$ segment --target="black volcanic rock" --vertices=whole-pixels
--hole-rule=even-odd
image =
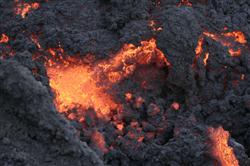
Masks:
[[[248,41],[250,37],[250,2],[246,0],[190,0],[192,7],[182,5],[178,7],[179,0],[72,0],[25,0],[25,2],[39,2],[41,7],[28,13],[24,19],[14,13],[15,1],[0,0],[0,35],[5,34],[9,36],[9,42],[0,44],[0,165],[21,166],[56,166],[109,165],[116,166],[139,165],[167,165],[171,166],[188,165],[214,165],[215,160],[209,152],[207,128],[221,126],[231,134],[228,144],[232,147],[241,166],[249,166],[250,146],[250,87],[250,60],[248,44],[241,46],[242,50],[241,57],[231,57],[227,48],[220,43],[208,37],[204,37],[203,50],[209,52],[209,58],[205,67],[202,56],[198,58],[194,66],[195,52],[199,38],[205,30],[219,35],[221,32],[242,31]],[[107,59],[112,56],[126,43],[131,43],[138,46],[142,40],[156,39],[157,45],[171,65],[159,68],[154,64],[138,67],[135,73],[112,87],[115,94],[114,98],[122,103],[124,107],[123,113],[113,109],[113,116],[106,120],[97,117],[94,110],[90,109],[85,112],[86,123],[82,124],[77,121],[66,119],[67,113],[63,114],[58,113],[53,102],[54,95],[49,85],[49,81],[44,64],[41,59],[48,56],[47,49],[61,46],[68,55],[85,57],[89,53],[94,55],[96,60]],[[90,138],[93,131],[103,135],[107,152],[101,151]],[[155,31],[148,24],[153,20],[163,29]],[[31,39],[31,35],[36,35],[42,48],[39,49]],[[127,92],[131,92],[133,96],[129,102],[125,100],[123,95]],[[31,58],[38,53],[43,58],[36,60]],[[122,126],[122,130],[117,131],[117,122]],[[141,84],[144,80],[151,85]]]
[[[77,140],[75,130],[70,126],[66,120],[62,118],[57,114],[50,95],[49,95],[47,87],[43,86],[40,82],[35,80],[31,72],[26,68],[14,61],[8,60],[10,61],[0,61],[0,99],[1,109],[0,113],[1,117],[0,122],[1,126],[0,137],[0,154],[0,161],[1,165],[66,165],[103,165],[103,163],[87,145]]]

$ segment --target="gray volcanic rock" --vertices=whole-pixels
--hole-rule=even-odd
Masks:
[[[47,87],[43,86],[40,82],[35,80],[31,72],[26,68],[14,61],[9,60],[7,61],[0,61],[0,102],[1,106],[0,113],[1,117],[0,122],[1,126],[0,137],[0,145],[1,149],[0,162],[1,165],[35,165],[39,166],[44,165],[103,165],[102,161],[97,156],[86,144],[79,141],[76,137],[76,131],[57,113],[53,104],[51,96],[49,95]]]
[[[221,126],[232,135],[227,144],[233,148],[235,154],[241,166],[249,166],[250,146],[250,61],[249,44],[241,45],[242,52],[240,56],[231,57],[227,47],[210,37],[204,36],[202,56],[196,58],[195,51],[199,38],[205,30],[219,35],[223,32],[242,31],[249,42],[250,36],[250,2],[246,0],[190,0],[192,7],[179,4],[179,0],[53,0],[25,0],[26,3],[39,2],[41,7],[28,13],[25,18],[15,14],[15,1],[0,0],[0,35],[5,34],[10,37],[8,43],[0,43],[0,165],[7,166],[69,166],[102,165],[121,166],[164,165],[174,166],[185,165],[214,165],[216,159],[211,156],[210,146],[206,144],[209,139],[207,133],[208,128]],[[47,58],[48,54],[47,49],[62,47],[66,55],[84,57],[90,53],[94,55],[96,60],[108,59],[120,50],[125,43],[129,43],[139,46],[141,41],[152,39],[156,40],[158,48],[172,65],[160,67],[155,63],[143,66],[138,65],[135,72],[127,78],[112,86],[110,92],[116,100],[123,104],[124,111],[112,110],[112,116],[107,120],[98,117],[93,109],[86,110],[83,115],[86,121],[82,123],[64,118],[68,113],[58,113],[53,102],[55,96],[49,85],[49,80],[43,60]],[[104,139],[98,142],[105,143],[103,152],[92,139],[94,133]],[[41,46],[39,49],[31,38],[32,34],[36,36]],[[162,30],[154,31],[149,23],[153,21]],[[209,51],[209,58],[204,66],[204,53]],[[128,100],[123,96],[129,91],[133,96]],[[31,56],[39,54],[41,58],[34,60]],[[117,122],[122,129],[118,131]]]

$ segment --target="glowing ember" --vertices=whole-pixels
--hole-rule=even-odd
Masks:
[[[242,48],[246,48],[247,41],[245,36],[242,32],[238,31],[229,32],[218,34],[205,31],[199,38],[196,49],[195,48],[196,57],[194,60],[194,64],[195,64],[198,58],[202,56],[203,52],[204,37],[207,37],[212,39],[220,43],[224,46],[228,48],[228,52],[232,57],[236,56],[240,56],[242,51]],[[205,66],[209,57],[209,53],[207,52],[204,57],[203,60]]]
[[[180,107],[179,103],[175,102],[174,101],[171,105],[171,108],[175,110],[179,110],[180,108]]]
[[[0,43],[8,43],[9,39],[9,37],[7,36],[8,35],[2,34],[0,39]]]
[[[157,32],[162,31],[162,27],[159,27],[156,22],[157,21],[151,20],[149,22],[149,27],[153,30],[151,31]]]
[[[208,131],[209,137],[211,140],[212,145],[211,148],[211,152],[212,156],[216,159],[219,164],[223,166],[239,166],[238,160],[237,159],[234,154],[233,150],[228,144],[229,136],[229,132],[224,130],[222,127],[218,127],[220,128],[209,128]]]
[[[125,96],[126,101],[131,101],[133,96],[131,93],[126,93]]]
[[[241,74],[241,80],[245,80],[245,74]]]
[[[116,128],[120,131],[122,131],[124,127],[124,124],[122,123],[120,123],[116,125]]]
[[[216,41],[221,43],[223,46],[228,47],[228,50],[231,56],[240,56],[241,54],[241,50],[239,47],[236,51],[235,48],[235,44],[237,43],[241,45],[241,46],[245,46],[245,45],[247,42],[245,36],[242,32],[238,31],[229,32],[225,33],[218,34],[205,31],[203,34],[208,37]]]
[[[179,7],[182,6],[187,6],[191,7],[192,5],[191,1],[190,3],[189,0],[181,0],[177,6]]]
[[[1,47],[0,54],[0,59],[4,59],[8,57],[11,57],[15,55],[15,52],[9,44],[8,46],[9,38],[6,34],[2,34],[0,37],[0,44],[5,44]]]
[[[132,74],[138,65],[155,64],[159,67],[168,66],[170,66],[170,64],[167,60],[163,53],[157,48],[155,39],[152,39],[148,41],[143,41],[141,42],[141,46],[137,47],[132,44],[125,44],[121,50],[112,58],[106,61],[101,62],[96,66],[100,69],[98,70],[104,73],[109,80],[110,82],[115,83],[120,81],[125,78],[126,78]]]
[[[48,49],[48,52],[52,57],[46,61],[46,66],[51,88],[55,91],[55,103],[59,112],[67,112],[70,110],[75,108],[80,111],[83,111],[90,108],[94,109],[99,117],[107,116],[113,109],[122,109],[121,105],[114,101],[113,96],[106,92],[112,90],[112,86],[133,73],[138,65],[156,64],[158,67],[162,67],[170,65],[161,51],[157,49],[155,39],[141,42],[141,46],[137,47],[131,44],[125,44],[123,48],[113,57],[109,59],[100,61],[92,65],[85,63],[84,59],[75,56],[75,57],[66,56],[63,49],[61,47]],[[138,107],[145,101],[141,98],[137,98],[136,102]],[[126,94],[126,98],[130,99],[132,94]]]
[[[36,35],[32,34],[31,36],[31,40],[35,43],[38,49],[41,49],[42,48],[38,40],[38,37]]]
[[[203,61],[206,67],[207,64],[207,61],[209,57],[209,53],[207,52],[205,55],[205,59],[204,57]]]
[[[138,97],[137,99],[136,97],[136,104],[135,102],[136,108],[140,108],[144,102],[144,99],[142,97]]]
[[[95,131],[92,133],[91,140],[103,153],[107,153],[108,151],[108,149],[106,147],[106,143],[104,137],[100,132],[96,131]]]
[[[23,17],[24,19],[31,10],[35,10],[39,8],[40,6],[40,4],[36,2],[32,3],[27,3],[23,2],[20,0],[15,0],[16,5],[15,9],[15,13],[18,15],[21,15],[22,19]]]
[[[202,46],[203,47],[204,38],[205,37],[201,36],[198,41],[198,44],[195,50],[196,55],[199,56],[202,54],[203,50]]]
[[[144,136],[140,136],[137,140],[139,142],[143,142],[144,138]]]
[[[247,44],[247,41],[245,36],[242,32],[238,31],[236,31],[232,32],[222,33],[222,35],[226,37],[233,38],[235,42],[237,42],[241,44]]]

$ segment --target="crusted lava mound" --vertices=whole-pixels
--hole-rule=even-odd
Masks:
[[[62,166],[105,165],[117,166],[138,165],[176,166],[183,165],[206,166],[216,165],[227,166],[250,166],[250,52],[249,48],[250,30],[250,1],[244,0],[100,0],[0,0],[0,159],[0,165],[9,166]]]

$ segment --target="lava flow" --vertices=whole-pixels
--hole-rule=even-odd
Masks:
[[[16,4],[15,8],[15,12],[17,15],[21,15],[22,19],[23,17],[24,19],[31,10],[35,10],[39,8],[40,6],[41,5],[37,2],[30,3],[26,3],[21,0],[15,0],[15,4]]]
[[[64,50],[60,47],[56,49],[50,49],[47,51],[51,54],[51,58],[47,60],[46,65],[47,71],[50,81],[50,86],[55,92],[55,103],[60,113],[61,112],[68,112],[66,111],[76,108],[78,111],[93,108],[99,117],[107,116],[112,110],[121,108],[121,104],[114,100],[114,97],[106,91],[112,91],[112,86],[122,80],[132,75],[138,65],[155,64],[160,67],[170,65],[161,51],[157,48],[155,39],[152,39],[148,41],[142,41],[140,46],[137,47],[132,44],[125,44],[121,50],[113,57],[109,59],[94,63],[91,65],[87,64],[85,60],[78,57],[73,57],[67,56],[64,59]]]
[[[224,46],[228,48],[228,51],[231,56],[240,56],[242,51],[241,52],[241,48],[239,48],[235,50],[235,44],[239,44],[244,47],[247,42],[245,35],[242,32],[238,31],[233,31],[235,32],[230,32],[218,34],[209,32],[204,32],[203,34],[208,37],[220,43]]]
[[[200,36],[200,37],[198,41],[197,46],[195,50],[196,56],[195,61],[196,63],[197,58],[202,56],[203,52],[203,48],[205,36],[216,41],[220,43],[220,44],[228,49],[228,53],[233,57],[238,56],[240,56],[242,52],[242,48],[245,48],[247,43],[247,41],[245,35],[240,31],[227,32],[218,34],[206,31]],[[206,65],[209,57],[209,53],[207,52],[206,51],[205,56],[203,59],[204,64]]]
[[[211,153],[213,157],[218,161],[221,166],[239,166],[239,164],[237,158],[236,158],[232,148],[228,145],[229,136],[229,132],[224,130],[222,127],[218,127],[220,128],[210,128],[208,129],[208,133],[212,143],[211,149]]]

